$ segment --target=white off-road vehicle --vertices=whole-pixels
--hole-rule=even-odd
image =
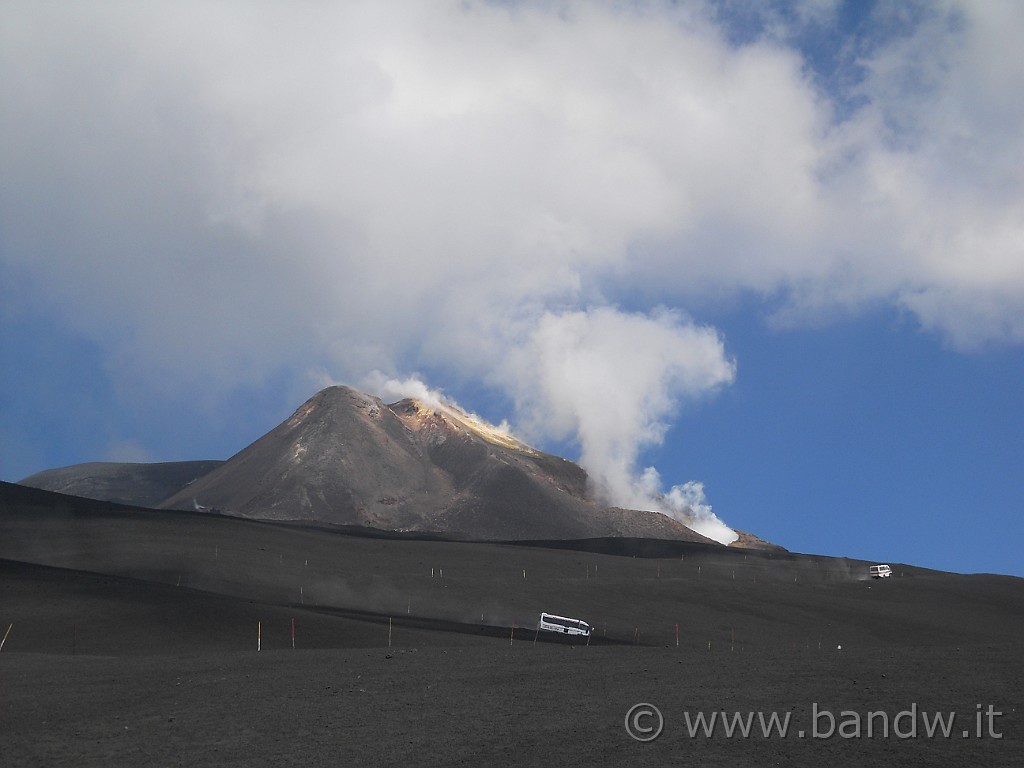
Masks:
[[[892,574],[892,568],[887,564],[878,564],[869,566],[869,573],[872,578],[880,579],[881,578],[889,578]]]

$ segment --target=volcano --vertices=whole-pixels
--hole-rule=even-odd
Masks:
[[[253,519],[358,526],[400,531],[425,531],[476,540],[559,539],[622,536],[712,542],[678,521],[660,513],[603,506],[589,494],[587,473],[573,462],[534,449],[455,407],[407,399],[391,404],[349,387],[334,385],[316,394],[280,425],[207,474],[160,503],[159,508],[204,510]]]

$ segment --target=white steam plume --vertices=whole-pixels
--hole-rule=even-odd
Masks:
[[[363,379],[363,388],[376,394],[386,402],[392,402],[407,398],[413,398],[433,409],[438,409],[444,407],[452,407],[459,408],[457,404],[437,389],[430,388],[419,376],[414,374],[401,378],[391,377],[378,370],[374,370]]]
[[[659,473],[652,467],[638,471],[640,451],[661,444],[668,427],[666,421],[682,403],[693,401],[733,381],[736,367],[726,356],[722,340],[713,329],[694,325],[678,312],[660,309],[647,316],[605,307],[585,311],[543,314],[530,336],[511,357],[506,382],[516,402],[520,421],[529,436],[559,440],[574,439],[580,447],[580,462],[593,479],[594,491],[610,505],[663,512],[725,544],[735,540],[737,534],[719,521],[704,498],[702,484],[690,482],[662,493]]]
[[[738,538],[737,533],[718,518],[707,501],[703,482],[689,481],[681,485],[675,485],[666,493],[662,494],[660,473],[653,467],[646,467],[640,475],[639,486],[644,489],[646,496],[655,506],[655,511],[660,511],[682,522],[698,533],[724,544],[730,544]]]
[[[498,425],[492,424],[473,412],[466,410],[453,399],[440,390],[429,387],[418,374],[412,374],[401,378],[391,377],[376,369],[363,378],[363,388],[376,394],[388,403],[406,398],[413,398],[434,410],[444,410],[467,422],[476,430],[504,441],[515,439],[508,421],[504,420]]]

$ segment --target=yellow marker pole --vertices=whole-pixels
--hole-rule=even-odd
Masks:
[[[0,651],[2,651],[3,646],[5,642],[13,627],[13,623],[11,623],[7,629],[2,640],[0,640]]]

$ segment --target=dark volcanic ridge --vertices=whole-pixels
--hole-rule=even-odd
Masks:
[[[191,510],[259,520],[340,526],[356,526],[404,532],[432,532],[451,537],[476,540],[571,539],[626,537],[687,541],[722,546],[662,513],[609,507],[597,501],[589,489],[587,473],[575,463],[533,448],[451,406],[430,407],[412,398],[389,404],[349,387],[337,386],[322,390],[301,406],[290,418],[225,462],[189,462],[155,465],[91,464],[40,473],[22,482],[35,487],[101,499],[166,509]],[[742,532],[734,547],[782,549],[755,536]]]
[[[20,485],[86,498],[145,507],[153,507],[222,464],[219,460],[145,463],[91,462],[39,472],[19,481]]]

